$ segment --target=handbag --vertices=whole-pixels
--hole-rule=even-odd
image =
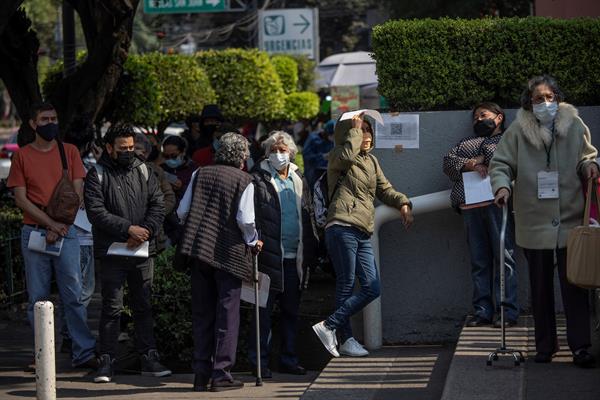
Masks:
[[[62,165],[62,176],[55,188],[50,199],[45,211],[49,217],[58,222],[68,225],[72,225],[79,209],[81,199],[68,175],[68,167],[63,144],[61,141],[57,141]]]
[[[600,210],[600,200],[595,189],[597,185],[591,178],[587,186],[585,208],[583,223],[581,226],[576,227],[569,232],[567,244],[567,278],[570,283],[583,288],[600,288],[600,227],[589,226],[592,192],[595,192],[596,202]]]

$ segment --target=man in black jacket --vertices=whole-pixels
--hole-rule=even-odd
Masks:
[[[136,347],[141,356],[142,374],[157,377],[170,375],[171,371],[160,364],[153,333],[153,319],[151,309],[151,291],[153,272],[154,239],[159,231],[164,218],[163,196],[156,178],[142,161],[134,155],[134,129],[128,125],[112,125],[105,137],[106,149],[95,168],[91,168],[87,175],[84,195],[87,213],[93,227],[94,241],[94,253],[101,259],[102,310],[99,329],[100,343],[100,366],[93,381],[98,382],[109,382],[112,378],[118,338],[120,314],[123,307],[123,284],[128,282],[136,334]],[[126,243],[127,249],[133,250],[148,246],[148,256],[116,255],[109,248],[117,242]]]

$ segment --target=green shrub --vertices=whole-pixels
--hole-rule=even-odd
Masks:
[[[379,82],[379,92],[387,98],[392,109],[405,111],[468,108],[480,101],[494,101],[505,107],[519,106],[519,98],[527,79],[540,74],[549,74],[555,77],[566,95],[566,100],[579,105],[600,104],[600,93],[597,89],[600,81],[600,19],[559,20],[537,17],[523,18],[492,18],[473,20],[451,19],[431,19],[390,21],[373,29],[373,48]]]
[[[288,95],[285,100],[285,118],[294,121],[313,118],[319,113],[320,100],[318,94],[311,92],[296,92]]]
[[[276,55],[271,58],[271,61],[280,79],[284,92],[287,94],[293,93],[297,90],[298,80],[298,65],[295,60],[288,56],[284,55]]]
[[[310,59],[305,55],[287,55],[296,61],[298,68],[298,78],[297,91],[316,91],[315,81],[316,79],[316,75],[315,71],[316,67],[316,62]]]
[[[257,50],[228,49],[219,51],[211,50],[198,53],[196,57],[199,63],[206,70],[217,97],[217,103],[226,117],[235,120],[251,119],[269,121],[277,118],[283,113],[285,95],[278,75],[267,54]]]

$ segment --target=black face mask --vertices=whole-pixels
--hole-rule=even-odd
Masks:
[[[129,167],[133,162],[135,158],[135,154],[134,151],[117,151],[117,157],[116,162],[119,166],[124,167]]]
[[[211,137],[218,127],[217,125],[203,125],[202,128],[202,133],[206,135],[208,138],[209,136]]]
[[[491,135],[495,130],[497,126],[496,125],[493,119],[484,119],[476,122],[474,126],[474,131],[477,136],[482,137],[487,137]]]
[[[36,131],[38,135],[48,142],[53,140],[57,137],[59,132],[59,128],[58,124],[54,123],[47,123],[49,124],[38,126],[37,125]]]

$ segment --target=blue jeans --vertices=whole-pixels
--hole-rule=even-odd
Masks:
[[[80,262],[82,277],[82,282],[81,303],[87,308],[91,300],[95,287],[95,275],[93,252],[93,246],[80,246]],[[58,317],[61,323],[61,335],[65,338],[70,338],[64,314],[64,309],[63,302],[59,301],[57,308]]]
[[[472,268],[473,290],[473,300],[474,314],[488,320],[492,320],[495,310],[499,310],[500,302],[499,259],[500,234],[502,219],[502,210],[494,204],[488,206],[466,210],[462,210],[470,254]],[[519,307],[517,299],[518,285],[517,273],[515,261],[514,221],[510,212],[505,237],[505,288],[506,318],[516,320],[519,314]]]
[[[47,300],[50,296],[51,282],[53,268],[55,275],[60,297],[64,304],[65,318],[70,335],[73,341],[72,354],[72,365],[82,364],[94,356],[96,342],[87,325],[87,310],[81,301],[82,281],[80,262],[80,248],[75,229],[72,225],[64,239],[60,256],[55,256],[33,251],[28,249],[29,237],[34,228],[24,224],[22,231],[21,249],[24,261],[29,302],[28,307],[28,317],[32,328],[34,327],[33,308],[36,301]]]
[[[280,322],[281,332],[281,343],[280,366],[293,367],[299,364],[295,345],[296,339],[298,314],[301,294],[300,285],[296,264],[296,259],[284,259],[283,270],[284,268],[284,292],[271,291],[268,298],[266,308],[260,308],[259,312],[261,344],[261,367],[264,368],[268,367],[268,361],[272,346],[271,316],[274,304],[278,301],[281,312]],[[251,364],[256,367],[256,321],[253,317],[250,332],[250,340],[248,350],[248,357]]]
[[[326,243],[336,274],[336,293],[335,297],[336,309],[325,321],[325,325],[331,329],[335,329],[340,333],[341,344],[352,336],[352,331],[350,323],[350,317],[358,312],[376,298],[380,296],[380,283],[379,274],[376,266],[370,238],[368,234],[356,228],[338,225],[334,225],[326,229],[325,234]],[[359,292],[353,293],[356,276],[360,284]]]

